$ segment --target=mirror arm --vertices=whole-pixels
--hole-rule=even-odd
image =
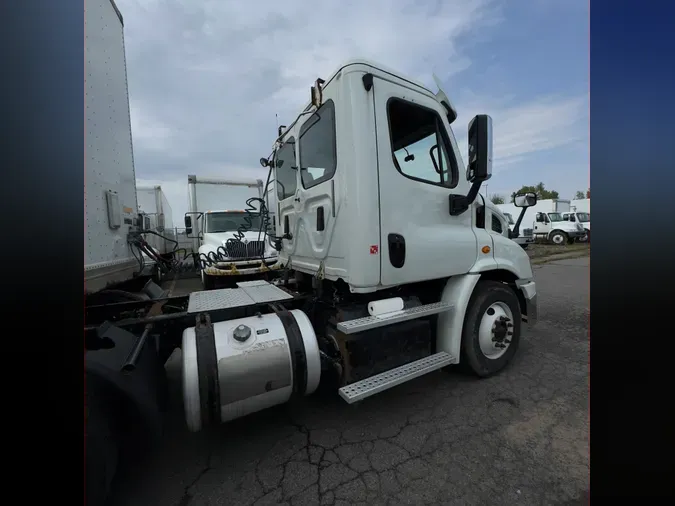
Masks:
[[[526,210],[527,212],[527,207],[523,207],[525,208],[522,208],[519,216],[514,226],[513,231],[513,237],[514,239],[519,237],[519,228],[524,217]]]
[[[475,181],[472,185],[467,196],[449,194],[449,214],[452,216],[458,216],[465,212],[475,200],[478,194],[482,181]]]

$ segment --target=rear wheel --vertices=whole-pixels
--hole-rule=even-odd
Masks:
[[[479,281],[471,298],[464,322],[462,334],[462,362],[473,373],[480,377],[488,377],[502,370],[509,362],[516,353],[519,343],[521,327],[521,315],[519,303],[516,295],[510,287],[502,283],[494,281]]]
[[[117,465],[119,454],[119,445],[112,427],[112,421],[105,407],[93,391],[91,395],[88,387],[86,396],[85,413],[85,488],[86,504],[92,506],[104,506],[109,493]]]

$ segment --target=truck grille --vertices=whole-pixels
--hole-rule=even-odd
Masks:
[[[263,256],[265,243],[264,241],[251,241],[246,244],[239,241],[233,240],[228,242],[226,246],[228,258],[238,259],[257,258]]]
[[[527,237],[531,237],[533,234],[533,230],[530,228],[525,228],[523,231],[523,235]]]

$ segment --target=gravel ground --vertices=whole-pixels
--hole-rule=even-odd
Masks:
[[[540,322],[535,330],[525,335],[518,354],[510,366],[496,377],[480,381],[454,372],[433,373],[373,397],[354,407],[336,397],[315,397],[262,412],[203,433],[189,434],[183,426],[177,356],[166,365],[172,384],[172,411],[163,448],[120,470],[113,506],[263,505],[268,504],[310,505],[387,504],[528,505],[587,504],[589,483],[589,370],[588,366],[589,264],[588,257],[554,261],[534,266],[540,298]],[[182,290],[196,289],[199,280],[184,280]]]
[[[556,255],[566,255],[574,253],[578,253],[580,257],[586,254],[590,254],[590,244],[576,243],[569,245],[560,245],[560,246],[549,244],[534,243],[534,244],[529,245],[526,251],[531,259],[536,259]]]

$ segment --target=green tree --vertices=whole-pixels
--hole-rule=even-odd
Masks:
[[[503,196],[497,194],[493,194],[490,198],[490,200],[493,204],[497,205],[506,203]]]
[[[586,199],[586,192],[582,191],[577,191],[575,195],[574,199]]]
[[[535,193],[539,200],[555,199],[559,199],[559,193],[554,190],[547,190],[543,182],[539,182],[536,186],[524,186],[515,192],[511,193],[511,202],[514,202],[515,196],[525,193]]]

